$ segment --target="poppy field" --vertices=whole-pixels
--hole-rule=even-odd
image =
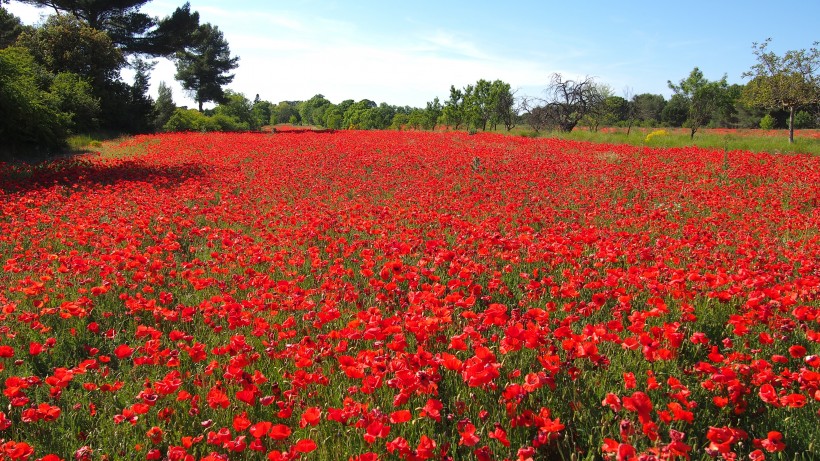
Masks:
[[[428,460],[555,460],[814,459],[820,455],[820,157],[686,148],[665,149],[483,134],[411,132],[294,132],[270,134],[172,134],[130,138],[105,153],[28,166],[0,164],[0,460]]]

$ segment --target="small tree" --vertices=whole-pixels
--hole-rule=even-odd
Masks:
[[[158,90],[158,94],[154,109],[154,117],[153,124],[156,130],[162,130],[176,110],[171,88],[166,85],[165,82],[160,82]]]
[[[794,121],[796,110],[820,102],[820,76],[817,72],[820,68],[820,52],[817,41],[810,50],[789,50],[782,57],[767,49],[771,39],[767,39],[762,43],[753,43],[753,52],[758,62],[742,75],[751,80],[744,89],[743,98],[750,106],[772,109],[783,109],[789,112],[789,142],[794,143]]]
[[[203,108],[203,103],[211,101],[221,102],[224,97],[223,87],[233,81],[234,75],[228,72],[238,67],[238,57],[231,57],[229,46],[222,33],[217,26],[206,23],[198,28],[194,37],[194,45],[177,54],[177,69],[176,78],[181,82],[183,87],[191,93],[201,112]]]
[[[697,130],[708,123],[714,112],[722,109],[727,102],[727,94],[728,86],[726,74],[720,81],[710,81],[705,78],[699,68],[695,67],[687,78],[681,81],[676,85],[668,81],[669,88],[682,97],[687,102],[689,107],[687,122],[690,132],[690,138],[693,138]]]
[[[464,121],[465,117],[464,112],[465,97],[463,92],[451,85],[449,98],[445,103],[442,114],[443,123],[457,130]]]

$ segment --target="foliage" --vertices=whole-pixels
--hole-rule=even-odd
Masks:
[[[71,133],[91,132],[99,128],[100,100],[92,95],[93,89],[88,81],[73,73],[63,72],[56,75],[50,84],[50,92],[56,102],[58,110],[64,114],[66,119],[65,128]]]
[[[272,113],[273,104],[270,101],[262,100],[258,93],[254,99],[252,107],[253,122],[249,124],[258,128],[270,124]]]
[[[0,5],[0,50],[14,44],[18,37],[25,29],[19,18],[12,14]]]
[[[774,118],[769,114],[766,114],[760,121],[758,126],[762,129],[766,130],[770,130],[774,128],[775,122]]]
[[[280,101],[277,105],[272,107],[271,110],[270,124],[275,125],[285,123],[298,123],[300,115],[297,102],[293,101]],[[295,121],[291,121],[291,117],[295,117]]]
[[[204,102],[222,102],[224,98],[224,92],[223,87],[233,81],[234,74],[228,73],[237,67],[239,58],[231,56],[229,46],[222,33],[217,26],[207,23],[198,27],[192,38],[192,44],[176,54],[177,78],[185,90],[189,91],[202,112]]]
[[[806,111],[798,111],[794,117],[794,125],[795,129],[807,129],[816,128],[816,117],[810,113]]]
[[[209,117],[199,111],[185,108],[176,108],[171,116],[162,129],[163,131],[172,132],[199,131],[207,131]]]
[[[170,57],[188,45],[199,24],[199,14],[191,11],[188,3],[178,8],[169,16],[161,20],[138,11],[151,0],[17,0],[25,3],[55,11],[57,17],[74,19],[110,37],[117,49],[124,54],[137,54]]]
[[[324,126],[325,120],[325,111],[333,104],[321,94],[317,94],[308,100],[298,104],[298,112],[301,123],[305,125]]]
[[[214,110],[214,115],[222,115],[236,121],[239,126],[243,126],[245,130],[258,130],[260,127],[254,115],[253,108],[253,104],[243,94],[227,90],[222,101]],[[236,130],[224,130],[227,131],[238,131]]]
[[[153,124],[154,112],[154,102],[148,93],[149,87],[150,71],[153,70],[155,63],[136,58],[130,66],[135,70],[134,82],[129,89],[129,99],[126,107],[128,111],[128,117],[127,122],[122,125],[127,128],[127,131],[133,133],[144,133],[153,132],[155,128]]]
[[[771,39],[767,39],[763,43],[753,43],[753,52],[757,61],[743,76],[751,79],[744,89],[743,97],[749,105],[771,109],[781,108],[789,111],[789,141],[794,142],[794,117],[798,108],[820,103],[820,50],[816,41],[811,49],[791,50],[780,56],[767,49]]]
[[[11,149],[26,148],[35,148],[54,149],[63,145],[67,132],[67,126],[70,121],[69,116],[59,110],[60,100],[45,89],[41,78],[44,72],[36,63],[34,58],[26,49],[18,47],[10,47],[0,50],[0,133],[1,145]],[[59,92],[69,85],[70,76],[66,75],[56,82],[55,90]],[[66,91],[64,104],[69,105],[72,101],[71,97],[76,91]],[[70,90],[79,90],[76,86]]]
[[[158,89],[158,94],[156,102],[154,106],[154,114],[153,125],[158,130],[162,130],[168,122],[176,110],[176,106],[173,99],[172,89],[163,82],[160,82]]]
[[[664,97],[658,94],[643,93],[635,95],[632,99],[636,118],[641,122],[642,126],[656,126],[663,120],[662,115],[667,103]]]
[[[683,99],[688,107],[688,116],[684,124],[690,129],[690,137],[694,137],[694,135],[699,128],[707,125],[715,112],[724,110],[729,103],[727,78],[725,74],[720,81],[710,81],[705,78],[699,68],[695,67],[686,79],[681,80],[678,84],[674,84],[669,80],[668,87]]]
[[[444,124],[447,125],[456,130],[465,122],[464,105],[465,104],[463,91],[455,88],[455,86],[451,85],[449,97],[442,110],[442,119]]]
[[[344,128],[344,113],[339,106],[334,105],[329,108],[325,111],[325,120],[323,124],[327,128],[336,130]]]
[[[119,72],[126,63],[120,51],[105,32],[94,28],[70,15],[51,15],[42,26],[19,35],[18,43],[28,49],[35,59],[53,73],[70,72],[88,79],[98,96],[105,85],[119,78]]]
[[[433,101],[427,102],[426,107],[422,112],[423,118],[421,125],[421,127],[427,130],[435,130],[439,120],[441,118],[443,111],[443,107],[440,102],[438,97],[435,97]]]

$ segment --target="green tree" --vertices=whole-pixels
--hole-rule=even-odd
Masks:
[[[665,126],[674,127],[681,127],[687,120],[689,113],[689,103],[683,95],[673,94],[669,101],[664,106],[660,114],[660,120]]]
[[[722,110],[728,103],[728,86],[726,74],[719,81],[709,81],[696,66],[687,78],[680,81],[677,85],[668,80],[668,87],[687,101],[689,108],[686,124],[690,130],[691,139],[699,128],[706,125],[716,111]]]
[[[258,130],[259,126],[256,122],[253,112],[253,105],[242,93],[238,93],[230,90],[226,90],[222,101],[214,110],[214,116],[219,115],[230,118],[236,121],[238,128],[246,130]],[[225,130],[228,131],[237,131],[235,130]]]
[[[172,89],[163,82],[160,82],[158,89],[158,94],[156,102],[154,106],[154,113],[153,126],[158,130],[162,130],[176,110],[176,106],[173,99]]]
[[[177,64],[176,78],[180,81],[184,89],[190,92],[202,112],[204,102],[221,102],[224,97],[224,87],[233,81],[234,75],[228,72],[238,67],[238,57],[231,57],[229,46],[222,33],[217,26],[206,23],[197,28],[192,40],[193,44],[176,54]]]
[[[612,89],[608,85],[596,83],[596,90],[600,95],[596,105],[591,106],[587,114],[581,122],[586,124],[594,132],[598,131],[599,126],[605,126],[614,124],[617,116],[614,112],[614,106],[607,105],[611,98],[618,98],[612,95]],[[611,100],[611,104],[615,104],[615,100]]]
[[[41,87],[40,82],[43,71],[39,68],[34,58],[26,49],[19,47],[8,47],[0,51],[0,145],[10,150],[39,148],[52,149],[59,147],[65,142],[66,126],[69,120],[58,108],[58,101],[48,92]]]
[[[299,116],[298,103],[294,101],[281,101],[276,105],[271,107],[270,125],[273,125],[285,123],[290,123],[291,117],[296,117],[298,124]]]
[[[515,96],[509,84],[500,80],[496,80],[491,83],[490,97],[492,108],[491,120],[494,131],[497,123],[502,123],[508,132],[515,126],[518,115],[515,106]]]
[[[423,112],[423,120],[422,125],[424,129],[431,130],[435,130],[437,123],[443,112],[443,108],[438,97],[435,97],[433,101],[427,102],[426,107]]]
[[[820,102],[820,76],[817,71],[820,67],[820,50],[816,41],[811,49],[791,50],[780,56],[767,49],[771,39],[767,39],[762,43],[753,43],[753,53],[758,61],[743,76],[752,80],[745,87],[743,98],[751,106],[772,109],[783,109],[789,112],[789,142],[794,143],[795,114],[797,110]]]
[[[19,18],[10,13],[0,5],[0,49],[5,48],[14,44],[20,34],[25,30]]]
[[[188,3],[178,8],[169,16],[163,19],[155,18],[139,11],[149,0],[18,0],[19,2],[53,10],[57,16],[74,18],[94,29],[104,32],[123,54],[138,54],[169,57],[185,47],[199,26],[199,14],[191,11]]]
[[[298,112],[300,117],[301,123],[305,125],[324,126],[325,120],[325,111],[333,104],[321,94],[317,94],[308,100],[298,104]]]
[[[155,63],[138,58],[131,64],[135,71],[134,82],[129,88],[128,115],[130,119],[127,124],[130,132],[134,132],[143,133],[153,131],[154,126],[152,122],[154,106],[154,101],[149,95],[150,71],[154,69]]]
[[[461,89],[456,89],[454,85],[451,85],[449,99],[446,101],[442,110],[443,123],[458,131],[461,124],[464,123],[465,118],[464,109],[464,94]]]
[[[325,119],[324,126],[330,129],[337,130],[343,128],[344,118],[344,114],[341,109],[338,105],[330,105],[325,112]]]
[[[657,126],[662,120],[662,112],[667,103],[664,97],[658,94],[643,93],[635,95],[632,99],[634,114],[642,126]]]
[[[57,109],[64,114],[64,127],[68,130],[75,133],[89,132],[99,128],[100,100],[92,95],[92,86],[81,77],[73,73],[63,72],[55,76],[50,85],[50,92],[54,99]]]
[[[258,93],[254,99],[252,109],[254,121],[253,125],[259,128],[270,123],[273,105],[270,101],[262,100]]]
[[[109,83],[118,79],[120,70],[126,63],[122,55],[105,32],[94,28],[69,15],[53,16],[49,17],[42,26],[20,35],[17,42],[28,49],[35,59],[53,73],[70,72],[88,79],[98,93]]]

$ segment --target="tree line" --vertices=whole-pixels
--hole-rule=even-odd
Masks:
[[[0,139],[5,146],[53,150],[61,146],[69,134],[90,132],[139,133],[162,131],[245,131],[285,123],[334,129],[435,129],[440,126],[474,132],[525,125],[536,132],[547,130],[571,131],[579,125],[594,130],[604,126],[636,127],[688,127],[692,137],[702,127],[755,128],[789,128],[790,141],[795,128],[818,128],[820,108],[819,54],[816,42],[812,48],[776,54],[768,50],[769,40],[752,45],[755,62],[743,76],[750,81],[745,84],[728,84],[726,76],[710,81],[697,66],[678,82],[666,82],[673,94],[668,100],[661,94],[633,94],[629,87],[618,94],[609,86],[591,77],[569,79],[557,73],[548,77],[543,97],[521,96],[505,81],[480,79],[459,89],[452,85],[447,100],[432,99],[425,107],[398,106],[367,100],[345,100],[335,104],[319,93],[308,100],[271,102],[224,89],[232,82],[239,58],[233,55],[219,27],[201,21],[187,2],[163,18],[151,17],[139,10],[151,0],[16,0],[55,12],[38,26],[26,26],[1,6],[11,0],[0,0]],[[173,59],[177,68],[176,78],[196,103],[196,109],[176,106],[170,87],[161,82],[156,100],[148,95],[150,75],[157,57]],[[134,83],[123,82],[120,72],[128,66],[134,71]],[[217,104],[212,108],[204,108],[209,101]]]
[[[208,23],[200,23],[199,15],[187,2],[163,18],[152,17],[139,10],[151,0],[17,0],[21,2],[47,9],[54,12],[39,26],[27,26],[0,5],[0,134],[6,147],[51,150],[59,148],[69,134],[102,131],[117,133],[144,133],[163,128],[158,123],[158,104],[148,94],[150,74],[157,58],[170,58],[177,64],[176,77],[202,108],[202,103],[225,100],[224,87],[233,80],[232,70],[238,66],[238,58],[231,55],[227,42],[218,27]],[[136,73],[132,84],[122,81],[120,71],[129,66]]]

